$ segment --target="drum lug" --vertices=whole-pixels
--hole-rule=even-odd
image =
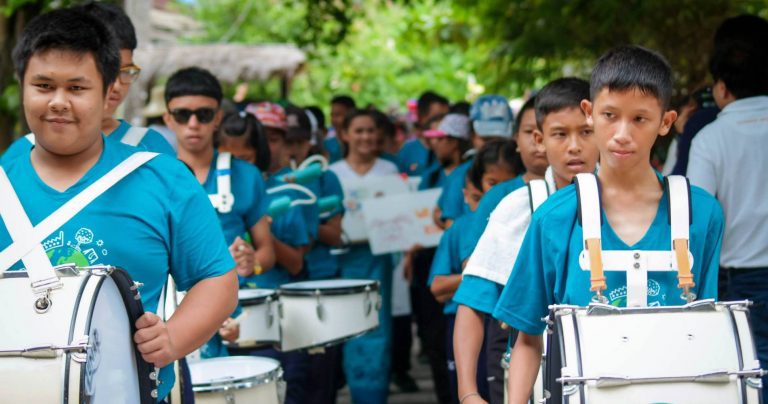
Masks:
[[[268,312],[267,319],[267,328],[271,328],[274,322],[274,316],[272,312],[271,305],[272,307],[272,297],[268,297],[266,300],[267,304],[267,314]]]
[[[366,317],[370,315],[373,305],[370,298],[370,294],[371,290],[370,286],[366,286],[365,289],[364,308],[364,312]]]
[[[225,394],[225,400],[226,404],[236,404],[234,393],[231,391],[226,391]]]
[[[762,381],[761,378],[757,378],[749,377],[751,378],[746,378],[745,382],[748,387],[756,389],[762,389],[763,387]]]
[[[40,297],[34,302],[33,307],[35,311],[39,314],[44,314],[49,310],[52,305],[52,301],[49,297],[49,293],[46,291],[45,295]]]
[[[81,363],[81,364],[86,362],[88,357],[87,349],[89,348],[89,336],[85,335],[76,340],[72,342],[75,342],[69,346],[72,347],[81,347],[81,350],[78,351],[71,354],[71,358],[76,362]]]
[[[323,311],[323,306],[320,299],[321,295],[321,294],[320,290],[315,290],[316,302],[316,315],[318,319],[318,320],[323,321],[324,314]]]

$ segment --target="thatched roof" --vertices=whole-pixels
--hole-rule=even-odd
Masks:
[[[137,49],[134,54],[134,60],[142,69],[139,82],[150,82],[159,77],[168,76],[180,68],[196,66],[209,70],[223,82],[234,83],[241,81],[266,80],[272,77],[290,78],[298,72],[306,61],[306,55],[295,46],[283,44],[264,45],[218,44],[207,44],[203,45],[176,45],[169,47],[160,47],[148,49]]]

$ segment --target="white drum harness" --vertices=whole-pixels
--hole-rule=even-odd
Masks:
[[[21,259],[27,271],[36,300],[35,308],[38,313],[45,313],[51,305],[50,291],[62,288],[62,283],[57,275],[43,247],[40,243],[47,237],[66,223],[89,204],[129,174],[158,155],[157,153],[143,152],[136,152],[123,161],[106,174],[64,204],[49,216],[33,227],[5,171],[0,166],[0,214],[13,242],[0,253],[0,271],[5,271]]]
[[[217,193],[208,195],[213,206],[218,212],[223,214],[231,212],[233,206],[235,201],[235,197],[231,191],[231,162],[232,158],[231,153],[223,152],[218,155],[216,163]]]
[[[626,272],[627,286],[627,307],[647,307],[648,283],[648,271],[678,272],[679,287],[683,290],[682,298],[691,303],[697,296],[690,290],[695,286],[692,273],[693,257],[689,250],[689,227],[692,221],[690,201],[690,187],[686,178],[682,176],[667,176],[664,181],[669,199],[669,217],[672,244],[669,250],[653,251],[629,250],[615,250],[603,251],[601,245],[601,205],[598,181],[594,174],[577,174],[575,178],[578,196],[579,220],[583,230],[583,249],[579,257],[579,263],[582,269],[590,272],[590,291],[595,293],[593,301],[603,303],[608,301],[602,293],[607,287],[604,271],[619,271]]]

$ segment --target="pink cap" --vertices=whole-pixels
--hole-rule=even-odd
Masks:
[[[278,104],[267,102],[263,102],[256,104],[248,104],[245,109],[248,112],[254,114],[257,118],[265,127],[269,127],[285,131],[287,128],[286,114],[284,108]]]

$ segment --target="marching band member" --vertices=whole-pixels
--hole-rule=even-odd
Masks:
[[[483,324],[484,318],[492,313],[506,280],[506,271],[514,265],[517,251],[530,221],[531,207],[529,190],[521,181],[517,189],[508,193],[504,198],[496,202],[497,206],[486,220],[475,221],[472,237],[476,244],[466,265],[462,282],[455,298],[461,304],[457,316],[457,332],[454,339],[459,375],[460,398],[472,393],[475,389],[473,376],[478,365],[477,353],[485,336],[488,374],[493,376],[491,384],[491,403],[500,403],[503,399],[503,372],[499,364],[508,345],[509,332],[500,330],[498,322],[490,320],[484,336]],[[552,163],[544,178],[551,192],[568,185],[576,174],[583,172],[593,172],[597,163],[598,151],[594,143],[593,134],[580,107],[580,102],[589,96],[589,83],[575,77],[553,80],[542,89],[530,105],[536,128],[532,134],[536,142],[546,153],[544,161]],[[465,402],[479,401],[477,397],[470,397]],[[542,161],[533,157],[528,163]]]
[[[378,329],[360,337],[346,342],[343,349],[343,365],[353,402],[375,403],[386,403],[389,389],[389,379],[391,340],[391,296],[392,268],[390,255],[373,256],[369,244],[352,245],[349,252],[340,257],[341,274],[342,278],[379,280],[383,305],[379,313],[380,325]],[[374,180],[376,176],[398,174],[397,167],[392,163],[377,157],[377,136],[374,117],[369,111],[358,110],[352,112],[345,117],[340,135],[348,152],[345,158],[331,165],[330,169],[342,180],[349,178],[358,178]]]
[[[82,10],[103,22],[116,38],[119,47],[120,57],[120,70],[107,98],[108,106],[103,118],[101,130],[109,140],[118,141],[150,151],[164,153],[171,155],[175,154],[173,149],[159,132],[148,128],[134,127],[124,120],[114,118],[115,112],[127,95],[133,82],[138,78],[141,70],[133,61],[133,53],[137,45],[137,41],[134,27],[130,19],[120,7],[109,4],[93,2],[82,6]],[[35,137],[31,134],[19,138],[7,149],[2,158],[10,158],[28,151],[34,144]]]
[[[303,209],[291,208],[286,212],[271,219],[271,226],[276,263],[274,268],[264,273],[256,272],[244,278],[243,287],[275,289],[298,278],[304,271],[304,254],[310,244],[311,231]],[[243,148],[248,149],[255,145],[262,145],[266,143],[269,151],[269,174],[266,182],[268,190],[284,183],[278,179],[278,174],[284,171],[286,159],[285,143],[288,130],[295,131],[287,122],[285,111],[281,106],[271,103],[262,103],[249,106],[245,109],[253,111],[264,128],[250,131],[249,136],[263,137],[267,140],[253,140],[246,142],[236,139],[224,130],[220,139],[220,146],[236,153],[244,153]],[[229,349],[234,354],[240,354],[270,357],[279,361],[284,371],[284,378],[287,384],[286,403],[293,404],[305,403],[308,399],[306,389],[309,363],[307,353],[298,351],[290,352],[280,352],[272,347],[251,349]],[[302,195],[293,191],[282,193],[267,194],[267,199],[270,203],[281,195],[290,195],[293,199]],[[251,156],[262,156],[263,150],[249,150]]]
[[[232,159],[231,155],[218,153],[214,148],[214,133],[222,118],[220,107],[222,92],[218,80],[208,71],[197,68],[188,68],[176,72],[169,78],[165,88],[167,111],[164,115],[165,124],[176,134],[179,159],[188,165],[209,196],[213,196],[212,201],[230,251],[237,263],[238,276],[248,276],[266,264],[268,269],[274,260],[274,253],[271,248],[271,237],[266,217],[266,197],[264,185],[259,170],[246,162],[238,159]],[[206,358],[229,355],[221,340],[234,341],[237,337],[237,326],[221,327],[219,334],[201,348],[201,357]],[[248,233],[254,244],[244,241],[241,236]]]
[[[344,211],[343,205],[339,205],[323,215],[318,226],[317,239],[305,256],[304,262],[306,277],[310,280],[336,279],[341,275],[337,256],[331,253],[332,249],[342,246],[342,227],[341,223]],[[310,375],[307,387],[307,396],[313,398],[313,402],[320,404],[332,404],[336,402],[337,391],[340,383],[337,370],[341,370],[341,346],[324,347],[324,353],[314,353],[309,356],[310,366]],[[297,131],[286,138],[286,151],[289,159],[300,166],[308,157],[322,155],[322,150],[318,141],[320,123],[312,114],[308,122],[309,126]],[[317,179],[305,184],[318,198],[336,196],[340,202],[344,200],[344,193],[338,177],[330,170],[325,170]],[[312,113],[310,109],[305,109],[308,119]],[[296,122],[305,122],[297,116]]]
[[[454,402],[458,402],[456,372],[452,341],[455,321],[456,305],[452,298],[461,281],[461,274],[462,266],[459,258],[460,244],[468,239],[463,236],[472,220],[473,214],[482,196],[481,186],[474,184],[469,173],[466,174],[464,193],[466,202],[470,208],[470,212],[458,218],[453,225],[444,232],[434,256],[428,282],[430,290],[438,302],[444,305],[443,310],[446,320],[445,346],[446,352],[447,368],[450,384],[450,393]],[[486,391],[481,391],[482,395],[487,396],[487,383],[485,373],[480,371],[477,376],[479,388],[485,382]]]
[[[676,112],[669,109],[672,86],[672,69],[663,57],[652,51],[636,46],[626,46],[611,50],[599,59],[592,73],[590,85],[590,100],[580,102],[588,123],[592,126],[601,164],[599,174],[603,219],[601,223],[602,247],[607,250],[670,250],[669,198],[658,175],[649,163],[651,148],[658,135],[667,135],[676,117]],[[578,257],[585,247],[582,228],[578,220],[576,187],[572,185],[560,190],[542,204],[533,216],[510,276],[494,311],[494,316],[520,331],[511,356],[509,383],[510,403],[527,403],[541,361],[543,322],[550,304],[588,305],[594,296],[589,290],[601,291],[608,304],[626,306],[627,275],[618,271],[606,271],[602,276],[591,279],[590,272],[581,270]],[[715,199],[699,188],[690,187],[692,212],[689,249],[693,257],[692,279],[684,280],[699,299],[717,298],[717,272],[723,227],[722,210]],[[647,295],[647,305],[681,305],[688,301],[680,293],[676,272],[648,272],[647,277],[655,292]]]
[[[167,155],[156,155],[106,191],[49,236],[47,253],[55,265],[65,262],[82,262],[88,265],[113,263],[125,268],[135,281],[141,282],[141,296],[146,312],[135,324],[138,330],[133,338],[143,358],[161,369],[159,376],[158,399],[163,400],[174,384],[173,369],[167,365],[193,351],[213,335],[235,306],[237,302],[234,263],[223,241],[223,236],[208,199],[184,165]],[[13,158],[4,160],[2,165],[32,225],[39,223],[119,164],[137,152],[136,148],[108,140],[102,133],[103,117],[109,115],[109,95],[121,69],[119,48],[110,31],[96,18],[78,9],[62,9],[38,16],[26,27],[12,56],[22,89],[24,114],[36,139],[35,145]],[[160,294],[170,272],[179,289],[188,291],[185,299],[166,323],[155,314]],[[0,231],[0,249],[4,249],[13,242],[4,225]]]

